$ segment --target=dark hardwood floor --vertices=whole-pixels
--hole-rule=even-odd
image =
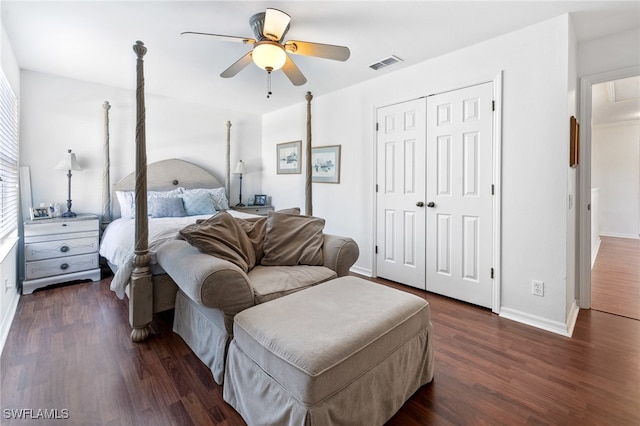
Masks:
[[[153,335],[145,343],[135,344],[129,340],[126,303],[117,299],[109,289],[109,278],[97,283],[81,283],[42,290],[20,298],[17,313],[0,360],[0,423],[14,425],[50,424],[73,425],[244,425],[239,415],[222,400],[221,387],[214,384],[210,372],[171,329],[172,314],[157,315],[153,325]],[[484,309],[405,287],[400,287],[430,301],[435,343],[435,377],[432,383],[419,389],[390,421],[389,425],[567,424],[596,425],[640,425],[640,321],[592,310],[580,312],[573,338],[567,338],[501,318]],[[57,410],[57,415],[68,419],[49,420],[11,420],[12,410],[29,410],[34,417],[38,409]]]
[[[619,238],[611,237],[601,237],[601,244],[592,271],[591,285],[592,309],[624,316],[640,320],[640,239]]]

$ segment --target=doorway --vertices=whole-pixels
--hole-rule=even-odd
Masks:
[[[589,76],[582,77],[580,81],[580,120],[583,124],[580,129],[580,138],[582,142],[580,148],[581,162],[583,166],[578,169],[580,190],[579,191],[579,250],[580,254],[579,271],[580,281],[578,298],[580,303],[580,308],[587,309],[592,308],[592,269],[594,258],[592,248],[592,225],[598,224],[597,216],[601,213],[597,211],[592,216],[592,157],[594,153],[592,144],[594,132],[591,125],[593,117],[593,100],[594,96],[593,89],[598,84],[633,77],[640,76],[640,67],[637,66]],[[640,228],[640,218],[638,218],[636,231]],[[597,241],[597,235],[593,235],[593,240]],[[599,234],[600,230],[594,231]]]
[[[591,280],[591,308],[600,311],[640,319],[640,265],[637,260],[640,256],[640,76],[636,76],[592,84],[591,151],[592,231],[593,266]]]

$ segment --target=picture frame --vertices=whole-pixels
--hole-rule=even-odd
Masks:
[[[32,220],[36,220],[49,219],[52,217],[51,214],[49,207],[30,207],[30,219]]]
[[[277,144],[277,174],[301,174],[301,153],[302,141],[294,141],[290,142]]]
[[[267,195],[263,194],[258,194],[254,195],[254,201],[253,205],[256,206],[262,206],[266,205],[266,203]]]
[[[579,165],[579,152],[580,148],[579,133],[579,124],[577,120],[574,116],[570,116],[570,148],[569,163],[570,167],[574,168]]]
[[[312,168],[312,182],[321,183],[340,183],[341,153],[341,145],[333,145],[329,146],[313,147],[312,152],[311,166]]]

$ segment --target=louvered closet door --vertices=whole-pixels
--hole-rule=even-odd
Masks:
[[[492,262],[493,218],[492,181],[493,177],[493,116],[492,105],[493,83],[488,83],[432,96],[427,99],[427,202],[432,202],[427,209],[427,257],[426,274],[427,290],[485,307],[491,307],[493,281],[491,275]]]
[[[425,288],[425,208],[419,204],[424,203],[425,187],[425,98],[377,109],[377,204],[376,267],[378,276],[423,289]]]

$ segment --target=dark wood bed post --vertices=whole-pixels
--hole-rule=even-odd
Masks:
[[[109,127],[109,111],[111,107],[108,101],[103,102],[104,114],[104,134],[103,155],[104,161],[102,181],[103,194],[102,195],[102,205],[103,209],[102,214],[102,225],[106,226],[111,220],[110,177],[110,161],[109,144],[110,140]]]
[[[146,149],[144,84],[143,57],[148,50],[141,41],[137,41],[133,48],[137,56],[136,121],[136,170],[135,201],[136,205],[135,232],[134,269],[131,276],[129,300],[129,318],[132,328],[131,341],[138,342],[145,340],[150,333],[150,324],[152,320],[153,310],[152,280],[149,266],[150,260],[148,252],[147,184],[147,166]]]
[[[308,91],[306,95],[307,105],[307,120],[306,127],[307,131],[306,150],[306,165],[305,208],[305,214],[309,216],[313,216],[312,205],[312,149],[311,142],[312,144],[311,121],[311,102],[313,95]]]

